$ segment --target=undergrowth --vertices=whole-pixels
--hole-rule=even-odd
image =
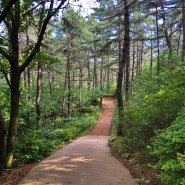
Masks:
[[[49,124],[50,123],[42,123],[43,125],[42,129],[38,130],[32,130],[28,131],[27,129],[25,133],[22,133],[24,132],[19,133],[18,138],[16,142],[15,158],[14,165],[18,165],[20,163],[25,163],[39,161],[45,157],[49,155],[57,149],[61,147],[66,143],[69,142],[76,137],[84,134],[87,130],[92,128],[96,122],[98,118],[100,111],[101,110],[97,107],[93,110],[93,114],[89,114],[87,113],[82,117],[67,120],[65,119],[58,119],[54,122]]]
[[[115,127],[120,121],[123,129],[123,133],[122,137],[117,137],[114,133],[114,136],[109,143],[115,156],[123,156],[127,158],[131,158],[138,161],[146,166],[153,168],[156,172],[156,176],[163,185],[185,185],[185,148],[184,150],[185,142],[185,111],[184,107],[185,91],[185,74],[182,67],[178,67],[170,71],[168,68],[164,68],[159,76],[153,72],[152,74],[148,71],[144,71],[142,75],[135,80],[134,91],[131,96],[129,101],[125,103],[124,112],[124,121],[119,120],[118,114],[117,112],[113,120]]]

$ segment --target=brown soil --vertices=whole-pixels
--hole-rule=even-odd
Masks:
[[[102,105],[102,112],[97,123],[94,128],[94,129],[89,133],[93,135],[108,136],[110,135],[111,127],[111,122],[115,107],[115,99],[110,97],[105,97],[107,98],[103,98]]]
[[[115,103],[115,99],[111,98],[103,98],[102,114],[101,114],[99,119],[97,123],[94,128],[88,135],[107,136],[111,135],[110,134],[111,126],[111,121],[115,106],[114,103]],[[36,164],[23,164],[18,167],[11,170],[4,171],[3,174],[0,185],[17,185],[19,181],[25,177]],[[126,165],[127,169],[129,169],[133,177],[139,179],[145,178],[146,179],[154,179],[148,184],[153,185],[159,185],[154,177],[155,177],[155,173],[151,170],[147,169],[143,169],[138,163],[134,162],[134,163],[127,159],[123,157],[119,159],[125,167]]]
[[[27,175],[30,171],[36,164],[36,163],[32,164],[23,164],[15,168],[9,170],[5,170],[3,173],[0,183],[0,185],[17,185],[20,180]]]

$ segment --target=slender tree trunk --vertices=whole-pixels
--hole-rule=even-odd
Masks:
[[[135,41],[133,44],[133,52],[132,65],[132,69],[131,82],[131,94],[133,90],[134,77],[135,67]]]
[[[0,111],[0,178],[2,173],[2,172],[4,168],[5,163],[6,151],[6,142],[5,144],[6,136],[6,131],[4,118],[3,118],[1,110]]]
[[[159,30],[158,15],[158,9],[156,5],[156,23],[157,37],[157,72],[158,76],[160,73],[160,57],[159,59],[160,55],[160,47],[159,43],[160,45],[159,40]]]
[[[94,77],[93,80],[94,78],[93,83],[94,88],[97,88],[98,87],[98,83],[97,72],[97,59],[95,55],[94,58],[94,74],[93,75]]]
[[[87,65],[87,69],[88,77],[87,86],[89,91],[90,91],[91,85],[91,78],[90,67],[90,63],[89,58],[88,56]],[[88,53],[88,55],[89,55],[89,54]]]
[[[40,103],[41,95],[42,87],[41,89],[42,81],[42,68],[41,63],[42,62],[38,61],[37,68],[37,85],[36,100],[36,122],[37,130],[39,130],[41,122],[41,108]],[[37,36],[39,37],[41,30],[41,28],[42,22],[44,18],[44,15],[45,1],[42,5],[41,9],[39,9],[40,19],[38,25],[38,34]]]
[[[27,76],[28,90],[28,100],[30,100],[31,96],[30,98],[31,94],[30,95],[31,88],[31,80],[32,82],[31,77],[31,72],[28,66],[27,71]]]
[[[103,91],[103,60],[104,60],[102,56],[101,62],[100,75],[100,90]]]
[[[29,88],[28,89],[28,97],[27,97],[29,101],[30,99],[30,69],[28,68],[24,71],[25,81],[25,87]],[[30,39],[29,36],[28,29],[29,27],[27,17],[26,19],[26,45],[29,46]]]
[[[126,77],[125,75],[126,79],[125,77],[125,100],[128,101],[129,100],[129,96],[130,92],[129,94],[130,90],[130,61],[128,60],[126,64],[125,73]]]
[[[141,45],[140,58],[140,63],[139,74],[141,74],[143,66],[143,55],[144,43],[142,41]]]
[[[38,62],[37,69],[37,84],[36,99],[36,118],[37,130],[39,130],[41,121],[41,110],[40,103],[41,95],[42,87],[41,89],[42,83],[42,67],[40,62]]]
[[[65,74],[64,85],[62,99],[62,117],[65,117],[65,96],[66,92],[67,80],[67,62],[66,65],[66,70]]]
[[[108,65],[107,74],[107,89],[111,88],[110,87],[109,85],[110,81],[110,67]]]
[[[121,116],[121,114],[123,111],[123,98],[122,91],[123,79],[123,75],[124,63],[122,61],[122,56],[121,41],[121,36],[119,39],[119,66],[118,71],[117,84],[117,88],[116,92],[118,107],[119,112],[119,116]],[[119,24],[119,28],[120,30],[120,26]]]
[[[68,94],[67,109],[68,111],[67,116],[69,117],[71,113],[70,110],[71,93],[71,79],[70,75],[71,75],[70,71],[71,61],[70,63],[71,53],[71,49],[70,51],[71,45],[71,43],[72,39],[70,34],[68,44],[67,60],[67,80]]]
[[[162,12],[163,26],[164,31],[167,47],[168,45],[168,50],[169,54],[168,52],[168,57],[170,69],[172,69],[173,65],[172,56],[172,50],[171,39],[168,32],[166,24],[166,20],[165,11],[164,4],[163,3],[165,2],[162,2],[162,6],[163,14]]]
[[[11,68],[11,78],[10,76],[11,87],[10,114],[10,119],[8,129],[7,141],[6,150],[6,167],[9,168],[12,166],[13,161],[13,157],[15,145],[16,135],[18,122],[19,104],[20,91],[19,90],[21,74],[20,69],[18,64],[19,62],[19,41],[18,43],[19,37],[20,15],[20,1],[18,0],[15,5],[15,13],[13,17],[11,17],[12,24],[12,28],[9,29],[10,35],[11,50],[12,56],[13,56],[9,62],[10,62]]]
[[[151,73],[152,75],[153,62],[153,42],[151,38],[151,42],[150,40],[151,44],[150,53],[151,56],[150,57],[150,67]]]
[[[180,29],[179,34],[177,44],[177,56],[179,56],[179,51],[181,42],[181,38],[182,30],[181,32],[182,25],[180,25],[179,31]]]
[[[183,34],[183,41],[182,56],[182,61],[184,64],[185,58],[185,0],[182,0],[182,20]]]
[[[139,45],[137,41],[137,63],[136,74],[139,75],[139,67],[140,63],[139,58]]]
[[[51,69],[48,68],[48,77],[49,89],[51,99],[53,96],[53,86],[52,88],[53,79],[51,73]]]
[[[127,5],[127,1],[125,0],[125,8],[126,6],[125,11],[126,11],[125,16],[125,26],[124,24],[125,31],[124,44],[123,51],[122,55],[123,53],[123,57],[122,59],[126,66],[126,82],[125,86],[126,100],[127,102],[129,99],[130,83],[130,28],[129,11],[129,6]]]
[[[123,72],[124,66],[127,65],[128,69],[125,70],[128,70],[129,68],[129,64],[130,46],[130,28],[129,11],[129,5],[127,4],[127,0],[124,0],[124,28],[125,32],[124,39],[122,55],[121,59],[119,63],[118,79],[117,86],[117,98],[120,121],[123,118],[124,114],[124,108],[122,94],[122,90]],[[122,125],[120,122],[118,125],[117,131],[117,135],[122,135],[123,133]],[[129,80],[129,73],[130,72],[126,71],[126,81],[127,79],[126,85],[130,85],[128,84]],[[130,87],[125,87],[128,88]]]
[[[83,82],[82,84],[83,80],[83,71],[81,62],[80,61],[79,68],[79,104],[78,109],[80,113],[81,105],[81,104],[82,96],[81,98],[82,94]]]

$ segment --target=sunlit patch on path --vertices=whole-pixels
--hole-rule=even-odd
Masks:
[[[48,184],[55,185],[115,185],[136,185],[128,170],[117,160],[112,156],[110,150],[108,146],[108,142],[112,117],[114,109],[114,99],[110,98],[105,98],[107,99],[103,99],[103,111],[94,129],[89,135],[82,137],[67,145],[57,152],[44,160],[35,167],[31,171],[18,185],[44,185]]]

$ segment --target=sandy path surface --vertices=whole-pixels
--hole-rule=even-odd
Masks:
[[[111,125],[111,121],[113,113],[115,107],[114,103],[114,99],[110,98],[103,98],[103,111],[95,127],[89,135],[82,137],[67,145],[49,157],[44,160],[32,169],[28,175],[20,181],[18,185],[44,185],[48,184],[53,185],[136,185],[128,170],[116,159],[112,156],[110,150],[108,146],[108,142]]]

